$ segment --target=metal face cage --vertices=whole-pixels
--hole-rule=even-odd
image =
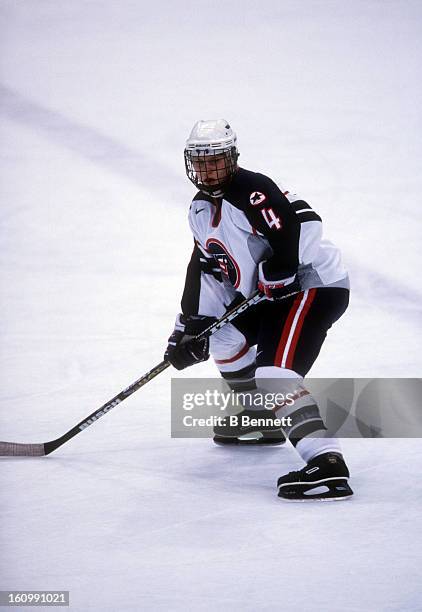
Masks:
[[[237,161],[238,155],[236,147],[232,147],[225,150],[217,149],[185,149],[184,153],[186,173],[190,181],[200,190],[214,197],[220,197],[228,187],[237,168]]]

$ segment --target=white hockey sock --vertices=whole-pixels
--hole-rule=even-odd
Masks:
[[[306,464],[312,459],[319,455],[330,452],[342,454],[341,446],[337,438],[307,437],[300,440],[296,445],[296,449]],[[325,432],[321,432],[322,436]]]
[[[294,399],[293,403],[280,406],[275,412],[278,417],[290,417],[292,424],[283,428],[287,436],[303,460],[307,463],[316,456],[329,452],[342,453],[340,444],[337,438],[323,437],[326,433],[326,428],[320,414],[319,409],[315,400],[302,384],[303,378],[295,372],[287,369],[273,367],[257,368],[256,375],[257,382],[268,391],[282,391],[289,393]]]

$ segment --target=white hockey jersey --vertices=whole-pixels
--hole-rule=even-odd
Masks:
[[[330,242],[322,238],[322,220],[307,203],[294,194],[279,188],[269,177],[239,168],[223,198],[212,198],[201,192],[196,195],[190,208],[189,221],[196,245],[188,268],[182,302],[183,314],[200,314],[219,317],[234,300],[249,296],[257,288],[257,271],[259,262],[267,260],[275,278],[280,279],[296,274],[302,289],[321,287],[349,287],[348,275],[342,264],[339,250]]]

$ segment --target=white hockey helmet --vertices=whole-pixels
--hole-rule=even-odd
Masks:
[[[237,169],[238,152],[237,147],[237,136],[225,119],[217,119],[215,120],[200,120],[195,124],[187,141],[184,152],[186,172],[188,177],[198,189],[214,197],[222,196],[230,183],[233,176]],[[209,179],[210,171],[213,178]]]

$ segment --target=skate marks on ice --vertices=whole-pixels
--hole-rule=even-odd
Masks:
[[[357,260],[352,253],[347,253],[347,259],[352,281],[352,290],[353,298],[356,299],[355,295],[362,301],[376,304],[377,307],[389,312],[393,309],[400,309],[400,314],[406,311],[406,317],[413,319],[420,324],[422,312],[422,294],[415,286],[378,269],[374,269],[371,265]]]
[[[162,195],[168,197],[167,183],[172,182],[172,195],[176,196],[177,185],[181,183],[181,176],[174,174],[170,168],[121,142],[87,125],[82,124],[67,117],[62,113],[41,105],[12,89],[0,83],[0,113],[7,118],[45,136],[56,145],[63,147],[94,163],[143,187],[151,188],[156,192],[162,190]],[[163,186],[162,176],[167,176],[167,180]]]

